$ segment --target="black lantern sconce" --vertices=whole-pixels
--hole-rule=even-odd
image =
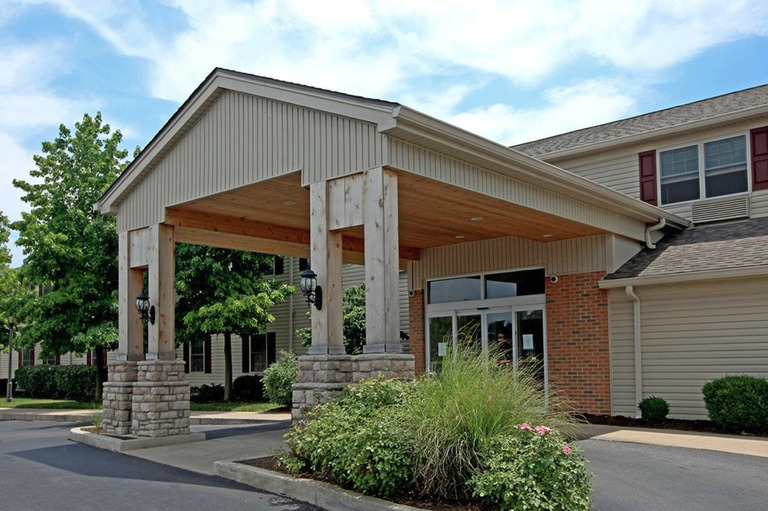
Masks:
[[[321,310],[322,306],[322,290],[321,286],[317,285],[317,275],[310,268],[301,272],[299,286],[302,293],[306,299],[308,306],[314,304],[317,310]]]
[[[149,322],[150,324],[154,324],[155,320],[155,307],[150,304],[149,296],[142,291],[136,298],[135,306],[138,312],[142,319]]]

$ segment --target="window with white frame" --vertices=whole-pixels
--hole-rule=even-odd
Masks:
[[[659,152],[661,204],[671,204],[746,192],[748,191],[746,135],[740,135],[732,137]]]
[[[250,339],[250,372],[263,372],[275,358],[275,339],[276,337],[274,331],[269,333],[252,335]]]
[[[190,341],[190,372],[204,372],[205,368],[205,362],[204,347],[205,343],[204,339],[198,339]]]
[[[21,350],[21,366],[27,366],[33,364],[34,356],[34,350],[31,348],[25,348]]]

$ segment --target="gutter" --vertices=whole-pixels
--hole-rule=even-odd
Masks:
[[[633,332],[635,387],[636,418],[641,418],[641,414],[637,405],[643,400],[642,356],[642,343],[641,320],[641,305],[639,296],[635,293],[632,284],[625,288],[626,295],[633,301]]]
[[[651,233],[662,229],[666,224],[666,218],[661,218],[659,222],[652,226],[647,227],[645,231],[645,238],[646,246],[650,249],[656,249],[656,244],[651,241]]]
[[[732,278],[737,278],[757,276],[768,276],[768,265],[762,265],[760,266],[755,266],[696,272],[692,272],[658,275],[632,277],[628,278],[602,280],[598,282],[601,289],[610,289],[621,288],[629,286],[673,284],[677,283]]]

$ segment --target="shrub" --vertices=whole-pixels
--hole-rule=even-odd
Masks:
[[[296,354],[281,350],[278,360],[272,364],[264,371],[263,384],[264,393],[267,399],[272,403],[282,406],[291,406],[292,402],[292,385],[297,382],[298,366],[298,358]]]
[[[244,375],[234,379],[232,390],[234,400],[246,402],[258,402],[263,400],[263,388],[262,379],[260,376],[252,375]]]
[[[743,431],[750,432],[768,432],[768,379],[742,375],[740,376],[729,376],[711,381],[705,384],[702,389],[705,404],[710,418],[724,431],[738,433]]]
[[[57,392],[61,398],[73,400],[81,402],[93,401],[95,397],[98,367],[94,366],[74,365],[72,366],[55,366],[55,379]]]
[[[220,384],[203,384],[203,385],[191,387],[190,392],[191,401],[199,403],[207,403],[224,401],[224,387]]]
[[[542,386],[529,370],[522,368],[516,371],[500,357],[500,353],[493,350],[486,356],[472,347],[448,351],[443,359],[442,370],[440,376],[425,379],[417,388],[412,410],[408,414],[415,439],[414,450],[417,483],[421,494],[441,499],[467,499],[472,491],[465,484],[480,468],[480,455],[494,438],[515,433],[519,424],[528,421],[560,428],[566,433],[573,432],[572,419],[566,411],[565,403],[552,393],[547,397]]]
[[[483,499],[494,507],[502,510],[523,509],[558,510],[590,510],[591,475],[587,469],[585,460],[580,450],[566,443],[556,432],[545,426],[533,427],[524,422],[516,434],[504,435],[492,440],[482,454],[483,471],[469,481],[474,495]]]
[[[67,399],[82,402],[93,401],[95,397],[97,366],[70,366],[38,365],[36,366],[24,366],[18,369],[15,374],[15,380],[28,397],[58,399]]]
[[[402,404],[412,391],[413,385],[395,380],[372,379],[344,390],[340,397],[310,414],[309,420],[297,424],[285,437],[292,455],[283,455],[278,458],[283,466],[293,471],[309,469],[339,484],[367,494],[389,495],[408,487],[412,480],[413,464],[410,447],[411,443],[404,416],[406,409]]]
[[[660,397],[650,396],[643,399],[638,405],[642,418],[650,422],[660,422],[666,419],[670,409],[667,401]]]

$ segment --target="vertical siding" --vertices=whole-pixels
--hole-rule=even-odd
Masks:
[[[614,289],[609,292],[609,317],[611,376],[611,415],[621,415],[634,417],[636,412],[635,393],[633,316],[633,304],[626,296],[623,289]]]
[[[229,90],[220,96],[204,115],[148,173],[119,207],[118,230],[123,231],[147,226],[162,219],[165,207],[254,183],[302,169],[305,181],[310,182],[335,177],[382,165],[383,159],[384,136],[377,133],[375,125]]]
[[[641,299],[643,379],[643,396],[655,395],[665,398],[670,404],[670,417],[693,419],[708,418],[700,390],[707,381],[731,374],[747,374],[768,377],[768,277],[679,284],[635,288]],[[634,376],[631,354],[631,306],[627,300],[620,298],[621,290],[611,291],[612,352],[616,353],[616,361],[613,365],[612,384],[616,386],[614,393],[618,400],[614,407],[615,413],[627,413],[630,405],[628,398],[634,390],[629,383]]]
[[[458,244],[422,250],[420,261],[409,262],[409,289],[421,289],[425,279],[445,276],[538,266],[545,267],[547,274],[566,274],[605,270],[605,237],[601,235],[546,243],[513,237],[507,237],[477,242]]]

